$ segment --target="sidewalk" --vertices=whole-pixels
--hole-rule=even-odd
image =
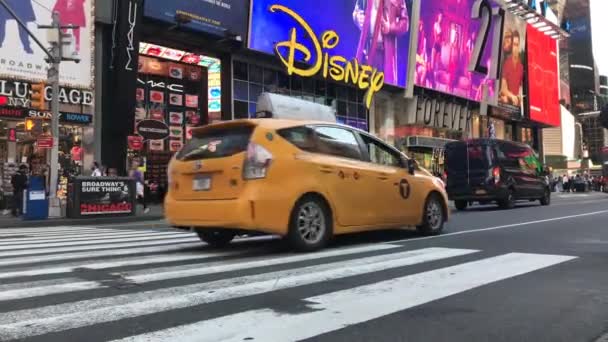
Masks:
[[[164,218],[163,211],[163,207],[159,205],[150,206],[150,213],[144,214],[142,209],[139,206],[137,215],[128,217],[109,217],[101,218],[79,219],[60,218],[54,219],[50,219],[39,221],[25,221],[20,218],[15,218],[9,215],[4,217],[0,211],[0,229],[9,228],[49,227],[81,225],[87,226],[91,225],[114,224],[162,220]]]

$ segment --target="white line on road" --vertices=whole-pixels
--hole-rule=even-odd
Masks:
[[[194,239],[195,235],[178,232],[174,232],[172,233],[161,233],[137,234],[130,237],[128,236],[121,236],[116,238],[89,239],[86,241],[77,241],[71,240],[60,242],[49,242],[42,245],[35,243],[26,243],[20,242],[17,244],[6,244],[0,243],[0,251],[7,251],[29,249],[27,250],[36,251],[52,247],[84,246],[91,245],[102,245],[105,243],[122,243],[140,241],[149,241],[166,239],[177,238],[181,237]]]
[[[388,315],[492,283],[548,267],[574,259],[568,256],[524,254],[513,253],[403,277],[304,299],[310,303],[306,312],[297,314],[281,313],[268,309],[249,311],[183,326],[123,339],[119,342],[158,342],[162,341],[199,342],[207,341],[214,342],[240,342],[246,340],[270,342],[299,341]]]
[[[11,266],[35,263],[44,262],[61,261],[77,259],[92,259],[100,257],[109,257],[148,253],[171,253],[185,251],[188,249],[196,247],[203,247],[204,245],[198,241],[194,243],[183,243],[176,245],[166,245],[136,248],[118,249],[111,249],[100,251],[96,251],[73,253],[68,253],[56,255],[50,255],[26,257],[21,257],[4,259],[0,259],[0,267],[7,266]]]
[[[187,232],[169,231],[156,231],[149,230],[145,231],[122,231],[98,234],[61,235],[62,236],[48,237],[14,238],[4,239],[0,239],[0,246],[5,245],[14,245],[28,243],[34,244],[62,242],[78,241],[97,240],[107,238],[135,237],[140,236],[148,236],[151,234],[188,234],[193,237],[193,234]]]
[[[398,248],[398,246],[383,244],[376,244],[359,247],[328,250],[312,254],[284,255],[269,259],[260,258],[256,261],[249,262],[245,259],[226,261],[214,263],[200,263],[188,266],[197,269],[180,270],[180,266],[176,272],[165,272],[153,277],[145,277],[150,273],[158,273],[158,269],[148,269],[137,272],[135,276],[130,277],[120,274],[125,281],[143,283],[171,279],[179,279],[191,276],[217,273],[268,266],[285,264],[302,261],[307,261],[339,256],[350,256],[367,252],[381,251]],[[105,285],[95,281],[86,282],[73,278],[62,278],[59,279],[29,282],[0,286],[0,301],[21,299],[70,292],[78,290],[85,290],[108,287]],[[199,255],[198,259],[205,259],[204,256]],[[228,253],[223,253],[222,256],[228,256]],[[47,270],[44,274],[50,274]],[[221,255],[218,252],[215,256]],[[185,260],[184,256],[180,260]],[[233,255],[238,254],[234,251]]]
[[[405,239],[401,240],[389,241],[389,243],[411,242],[423,240],[436,239],[460,235],[472,234],[482,232],[505,229],[537,224],[542,223],[552,222],[571,219],[575,218],[599,215],[608,213],[608,210],[603,210],[601,211],[591,212],[582,214],[572,215],[553,218],[547,219],[524,222],[498,226],[468,230],[449,233],[442,234],[440,235]]]
[[[378,256],[306,267],[262,274],[221,280],[208,283],[196,284],[104,298],[100,298],[0,314],[0,322],[4,323],[0,328],[0,340],[19,339],[82,327],[176,309],[183,308],[230,299],[262,294],[285,289],[391,269],[479,252],[475,250],[437,248],[428,248],[420,250]]]
[[[0,237],[21,236],[25,235],[29,237],[57,236],[67,234],[82,234],[98,232],[104,232],[108,233],[111,232],[122,231],[120,230],[114,229],[89,228],[85,228],[64,230],[57,230],[49,231],[45,229],[40,228],[36,228],[36,230],[27,231],[25,230],[11,231],[7,231],[3,229],[0,229]]]
[[[62,247],[52,248],[34,249],[30,249],[0,252],[0,257],[19,256],[27,256],[43,254],[58,253],[67,252],[84,251],[86,250],[91,251],[107,249],[112,249],[134,247],[156,246],[161,245],[167,245],[173,243],[179,243],[201,241],[197,238],[191,237],[184,237],[182,238],[173,238],[150,242],[136,243],[117,243],[103,244],[91,246],[84,246]],[[40,259],[45,261],[45,258]]]

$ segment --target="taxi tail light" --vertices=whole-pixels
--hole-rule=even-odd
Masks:
[[[500,167],[496,167],[492,169],[492,176],[495,184],[501,183],[500,182],[501,178],[500,173],[501,175],[501,171]]]
[[[273,159],[273,156],[267,149],[260,145],[253,142],[250,142],[247,148],[247,151],[243,169],[243,178],[246,180],[261,179],[266,177],[268,169]]]

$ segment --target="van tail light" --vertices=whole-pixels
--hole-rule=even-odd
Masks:
[[[492,174],[494,181],[495,185],[496,184],[500,183],[501,178],[500,173],[501,175],[501,171],[500,167],[496,167],[492,169]]]
[[[266,149],[262,146],[253,142],[250,142],[247,148],[246,158],[245,158],[243,170],[243,179],[248,180],[261,179],[266,177],[268,169],[273,159],[273,155]]]

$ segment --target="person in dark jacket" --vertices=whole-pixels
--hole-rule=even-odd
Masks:
[[[17,217],[23,214],[23,198],[24,190],[26,190],[28,185],[27,166],[25,165],[21,165],[18,172],[12,176],[11,183],[13,187],[13,201],[12,214]]]
[[[32,4],[32,0],[6,0],[6,2],[19,18],[23,22],[27,25],[29,23],[36,23],[36,18]],[[8,20],[15,20],[3,7],[0,7],[0,48],[2,48],[6,37],[6,28]],[[19,34],[22,44],[24,52],[28,54],[33,54],[33,51],[31,47],[28,32],[19,26]],[[13,49],[17,47],[9,47]]]

